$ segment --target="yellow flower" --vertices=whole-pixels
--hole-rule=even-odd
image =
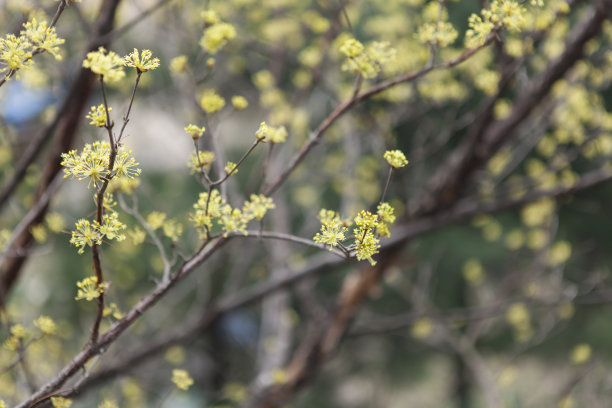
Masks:
[[[466,281],[470,284],[476,286],[480,285],[484,279],[484,270],[480,262],[476,259],[470,259],[463,265],[463,276]]]
[[[61,60],[61,57],[58,45],[64,44],[65,40],[57,37],[56,31],[55,27],[47,28],[47,24],[43,22],[38,23],[36,19],[32,18],[31,20],[23,24],[24,30],[21,31],[21,35],[29,39],[34,49],[38,48],[46,51],[55,57],[56,60]]]
[[[570,354],[570,358],[572,363],[578,365],[582,364],[586,362],[591,359],[592,351],[591,346],[585,343],[583,343],[575,346],[572,350]]]
[[[340,52],[346,56],[350,58],[355,58],[363,52],[364,48],[363,44],[357,40],[353,38],[348,38],[340,47]]]
[[[141,51],[140,56],[138,51],[135,47],[132,52],[124,57],[124,63],[126,66],[135,68],[137,72],[147,72],[148,70],[152,70],[159,67],[159,58],[155,58],[151,59],[152,55],[151,51],[147,49]]]
[[[98,51],[89,52],[86,59],[83,62],[83,67],[88,68],[94,73],[102,76],[105,81],[115,82],[123,78],[125,74],[123,70],[124,60],[115,53],[111,51],[107,51],[104,47],[99,47]]]
[[[52,335],[56,333],[57,331],[57,326],[53,320],[50,317],[46,316],[41,316],[36,320],[34,322],[34,326],[38,327],[44,334]]]
[[[204,32],[199,44],[211,54],[215,54],[226,45],[228,41],[236,37],[236,30],[231,24],[225,23],[217,23],[207,28]]]
[[[99,127],[105,127],[107,122],[106,110],[103,104],[97,106],[90,106],[90,112],[85,117],[90,120],[89,124]],[[108,109],[109,113],[113,110],[110,106]]]
[[[405,156],[404,153],[399,150],[389,150],[384,153],[384,157],[390,165],[394,168],[401,168],[407,165],[408,161]]]
[[[70,241],[71,244],[79,248],[78,253],[80,254],[84,253],[84,249],[86,245],[91,246],[95,243],[96,244],[101,244],[102,240],[102,236],[98,230],[98,225],[95,220],[92,225],[89,220],[81,219],[76,222],[76,230],[72,231],[72,235]]]
[[[208,114],[210,114],[220,110],[225,106],[225,99],[218,94],[213,90],[205,90],[200,99],[200,105],[204,111]]]
[[[178,369],[174,369],[172,372],[172,381],[176,386],[178,388],[182,390],[186,390],[193,384],[193,380],[189,374],[186,370]]]
[[[559,241],[550,248],[548,252],[548,257],[547,261],[550,266],[557,266],[565,262],[570,258],[571,254],[571,245],[566,241]]]
[[[248,103],[247,99],[242,96],[237,95],[232,97],[231,102],[234,108],[238,110],[242,110],[248,107]]]
[[[167,215],[166,214],[162,212],[155,211],[148,214],[146,221],[150,228],[155,231],[163,226],[164,222],[166,222]]]
[[[170,238],[172,242],[177,242],[179,238],[183,232],[183,225],[179,223],[175,220],[171,219],[164,222],[162,228],[163,232],[166,237]]]
[[[277,143],[281,143],[285,142],[288,134],[284,126],[278,127],[274,127],[270,126],[265,122],[261,122],[259,127],[255,135],[257,139],[263,142]]]
[[[213,25],[219,23],[221,20],[217,13],[213,10],[207,10],[201,12],[201,16],[204,21],[207,25]]]
[[[371,229],[364,229],[363,227],[354,229],[355,241],[356,259],[359,260],[367,259],[371,265],[375,265],[377,263],[372,258],[373,255],[375,255],[380,247],[379,239],[374,236]]]
[[[188,58],[186,55],[181,55],[174,58],[170,61],[170,65],[169,68],[171,73],[173,74],[177,74],[185,72],[187,70]]]
[[[145,241],[146,237],[146,232],[142,229],[137,226],[132,229],[132,230],[128,231],[128,234],[133,244],[137,246],[142,244]]]
[[[33,238],[39,243],[43,243],[47,241],[48,235],[48,234],[47,230],[43,224],[36,224],[31,227],[30,230],[31,233]]]
[[[258,195],[252,194],[250,197],[250,201],[245,202],[243,208],[243,213],[245,218],[247,222],[254,218],[261,221],[269,209],[274,209],[275,205],[272,198],[262,195]]]
[[[111,304],[105,307],[103,311],[103,316],[105,317],[112,316],[114,319],[119,320],[124,316],[122,312],[119,309],[116,303],[111,303]]]
[[[239,171],[236,168],[236,163],[229,161],[228,161],[225,166],[224,170],[226,174],[235,174]]]
[[[2,72],[8,69],[13,71],[30,67],[33,63],[31,59],[32,54],[32,50],[30,42],[26,38],[18,37],[12,34],[8,34],[5,38],[0,39],[0,59],[6,66],[0,70]]]
[[[99,297],[105,290],[109,284],[105,283],[98,285],[97,282],[98,282],[97,277],[91,276],[86,278],[81,281],[77,282],[78,291],[75,300],[80,300],[84,299],[90,301]]]
[[[188,126],[183,129],[194,139],[196,139],[200,138],[203,134],[205,130],[205,126],[199,127],[193,124],[189,124]]]
[[[75,149],[61,155],[62,159],[61,165],[64,166],[65,177],[73,177],[78,180],[89,179],[89,188],[92,184],[97,187],[98,183],[107,177],[109,173],[108,168],[109,164],[110,146],[108,142],[95,142],[92,144],[86,144],[79,155]],[[137,168],[138,164],[133,157],[131,157],[132,152],[121,145],[118,150],[114,166],[114,179],[119,179],[123,178],[132,179],[140,175],[141,170]]]
[[[24,326],[20,324],[16,324],[12,326],[11,325],[10,331],[11,335],[19,339],[24,339],[27,335],[28,333]]]
[[[196,157],[196,152],[192,152],[191,160],[187,163],[187,167],[191,170],[192,173],[199,173],[201,170],[201,168],[208,170],[214,161],[215,157],[214,153],[210,151],[198,151]]]

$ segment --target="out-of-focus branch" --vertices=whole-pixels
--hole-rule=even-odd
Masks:
[[[598,34],[612,4],[611,0],[600,0],[594,8],[587,11],[587,15],[570,34],[563,53],[542,72],[526,89],[516,100],[512,111],[507,118],[493,123],[464,141],[448,159],[448,164],[440,169],[432,179],[430,186],[427,192],[409,206],[408,211],[410,217],[415,217],[419,214],[434,214],[438,209],[451,206],[460,198],[473,175],[489,158],[493,156],[502,145],[510,140],[515,136],[518,125],[528,117],[548,94],[556,81],[560,79],[582,58],[584,45],[592,38]]]
[[[338,119],[350,110],[353,106],[378,94],[398,84],[415,80],[423,76],[432,71],[450,68],[460,64],[468,59],[475,54],[481,49],[491,44],[494,40],[496,32],[492,32],[482,45],[465,51],[457,58],[436,65],[428,66],[417,71],[404,74],[382,82],[364,91],[354,93],[351,98],[343,102],[339,105],[327,116],[310,136],[306,144],[303,145],[295,156],[290,161],[285,170],[283,170],[277,178],[263,189],[263,194],[268,196],[274,193],[286,180],[295,169],[299,165],[314,146],[319,143],[327,129]]]

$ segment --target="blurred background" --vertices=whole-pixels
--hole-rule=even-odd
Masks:
[[[189,216],[204,186],[190,166],[194,143],[183,128],[191,123],[207,127],[199,148],[216,153],[209,172],[219,178],[227,161],[237,162],[252,143],[260,121],[288,129],[286,143],[259,145],[224,186],[228,203],[237,206],[275,180],[333,110],[358,91],[427,68],[416,80],[406,80],[355,105],[334,122],[273,197],[276,207],[264,218],[263,229],[311,239],[320,230],[319,210],[332,209],[348,220],[362,209],[376,209],[389,171],[382,153],[393,148],[403,151],[411,164],[393,173],[387,197],[397,216],[397,231],[416,230],[390,250],[385,241],[378,261],[385,269],[351,317],[340,345],[303,380],[286,407],[605,407],[612,394],[611,358],[612,324],[610,273],[612,234],[610,171],[612,148],[612,23],[604,17],[576,51],[573,41],[604,2],[549,0],[543,2],[386,0],[354,1],[233,0],[196,2],[135,0],[119,2],[110,49],[124,56],[134,49],[150,49],[162,65],[142,76],[123,141],[140,164],[142,174],[135,192],[115,196],[128,239],[104,245],[103,262],[110,285],[108,303],[116,305],[102,324],[105,330],[154,288],[161,278],[165,263],[154,241],[125,209],[134,206],[150,226],[162,219],[155,234],[176,264],[199,248],[201,240]],[[234,239],[180,283],[87,369],[95,379],[74,397],[74,406],[94,407],[107,398],[120,406],[215,407],[252,406],[252,396],[272,385],[283,385],[291,375],[286,368],[315,330],[333,319],[351,278],[367,272],[368,262],[334,262],[326,251],[283,241]],[[28,229],[36,243],[27,247],[27,260],[15,283],[7,289],[0,340],[9,339],[14,323],[30,327],[41,314],[52,317],[60,329],[27,348],[26,360],[38,386],[55,375],[86,342],[95,311],[94,302],[75,301],[76,282],[91,274],[90,253],[80,254],[68,243],[74,223],[95,213],[94,190],[66,178],[55,193],[43,220]],[[0,184],[5,192],[26,152],[55,121],[79,71],[103,1],[69,2],[57,24],[57,34],[64,39],[61,62],[44,53],[35,57],[35,64],[0,87]],[[6,261],[13,231],[29,211],[56,145],[50,136],[0,209],[0,241]],[[186,325],[223,301],[265,282],[305,270],[320,261],[329,263],[290,286],[222,315],[208,328],[187,332]],[[511,5],[515,18],[488,39],[485,47],[467,59],[465,39],[472,13]],[[57,1],[0,1],[2,34],[15,33],[32,17],[47,21],[56,11]],[[369,51],[376,71],[370,79],[355,71],[339,49],[347,38],[357,38]],[[0,369],[0,398],[13,405],[32,393],[21,370]],[[125,78],[107,88],[114,121],[120,124],[130,99],[136,73],[127,69]],[[87,124],[84,111],[70,148],[106,138],[103,130]],[[236,33],[217,49],[206,48],[206,32],[223,23],[232,24]],[[120,365],[153,341],[182,332],[186,334],[126,368]],[[188,370],[195,383],[188,391],[175,390],[169,378],[175,368]],[[201,99],[212,89],[226,101],[219,111],[207,112]],[[84,108],[102,103],[99,86],[95,84]],[[5,347],[0,350],[0,367],[8,367],[16,356]],[[472,163],[452,172],[453,164],[473,151]],[[511,124],[497,143],[486,144],[502,124]],[[246,97],[248,107],[231,105],[234,96]],[[446,69],[444,62],[466,57],[463,63]],[[533,90],[552,77],[550,85],[539,94]],[[122,369],[96,378],[108,366]],[[376,49],[387,49],[383,59],[373,57]]]

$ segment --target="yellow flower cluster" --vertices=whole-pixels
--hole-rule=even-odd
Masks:
[[[107,283],[98,284],[97,276],[91,276],[86,278],[81,281],[77,282],[78,291],[75,300],[83,300],[91,301],[98,298],[108,287]]]
[[[203,92],[203,93],[200,99],[200,105],[205,112],[209,114],[216,112],[222,109],[225,105],[225,99],[218,94],[217,94],[215,90],[207,90]]]
[[[213,11],[207,11],[202,14],[205,21],[206,25],[203,35],[200,40],[200,44],[205,50],[211,54],[215,54],[219,51],[226,45],[228,41],[236,37],[236,30],[231,24],[222,22],[218,15]]]
[[[336,246],[346,239],[345,234],[347,231],[345,224],[335,212],[331,210],[322,209],[319,213],[319,218],[322,225],[319,233],[314,236],[313,241],[319,243],[329,245],[332,247]]]
[[[83,61],[82,66],[89,69],[94,73],[103,76],[104,81],[115,82],[123,78],[126,75],[123,69],[124,63],[124,59],[112,51],[108,51],[103,47],[99,47],[98,51],[93,51],[88,53],[85,60]]]
[[[90,120],[89,124],[99,127],[105,127],[107,122],[106,110],[103,104],[96,106],[90,106],[90,112],[85,117]],[[109,113],[113,110],[110,106],[108,109]]]
[[[76,150],[72,150],[67,153],[61,153],[62,160],[61,165],[64,166],[65,177],[75,178],[79,180],[89,179],[88,187],[93,184],[95,188],[103,180],[109,177],[120,179],[123,178],[132,179],[140,175],[141,171],[137,166],[139,165],[132,156],[132,152],[121,145],[118,150],[114,165],[113,174],[110,174],[108,167],[109,163],[110,146],[108,142],[95,142],[91,144],[86,144],[80,154]]]
[[[118,213],[113,211],[103,216],[102,225],[95,221],[91,222],[85,219],[78,220],[75,224],[76,229],[71,232],[71,236],[70,243],[79,248],[78,253],[83,254],[86,246],[100,245],[105,237],[110,240],[114,239],[118,241],[122,241],[126,238],[122,232],[127,227],[118,218]]]
[[[347,239],[351,238],[355,241],[351,245],[345,246],[348,250],[353,251],[357,260],[367,259],[373,266],[376,262],[372,258],[378,251],[380,247],[380,242],[379,237],[390,237],[389,226],[396,220],[393,207],[385,202],[378,204],[376,215],[363,209],[353,220],[353,224],[356,226],[353,230],[353,237],[346,236],[350,222],[341,220],[340,216],[335,212],[331,210],[322,209],[318,216],[321,222],[321,230],[312,238],[316,242],[334,247],[340,245]]]
[[[179,55],[171,60],[170,63],[169,68],[171,73],[176,75],[182,73],[186,71],[188,66],[188,57],[185,55]]]
[[[155,69],[159,66],[159,58],[152,58],[152,54],[150,50],[146,49],[140,52],[134,47],[133,52],[123,57],[121,57],[112,51],[108,51],[103,47],[99,47],[97,51],[93,51],[88,53],[85,60],[83,61],[82,66],[89,69],[94,73],[102,76],[104,81],[115,82],[123,78],[125,74],[123,67],[126,66],[135,68],[140,73]]]
[[[270,126],[265,122],[261,122],[259,127],[255,134],[256,138],[262,142],[277,143],[284,143],[288,135],[285,126],[275,127]]]
[[[63,44],[65,40],[57,37],[55,27],[48,28],[46,22],[39,22],[34,18],[23,24],[23,29],[18,36],[11,34],[6,35],[5,38],[0,38],[0,64],[5,66],[0,68],[0,73],[7,70],[11,73],[21,69],[30,67],[33,63],[31,59],[35,52],[45,51],[49,53],[59,60],[61,56],[59,52],[59,45]]]
[[[512,326],[517,340],[523,342],[528,341],[533,335],[533,328],[532,328],[529,310],[525,304],[521,302],[511,304],[506,313],[506,319]]]
[[[373,42],[366,47],[354,38],[348,38],[340,47],[340,52],[346,56],[347,60],[342,66],[342,70],[361,74],[365,78],[372,78],[376,77],[384,65],[394,60],[396,56],[396,50],[390,47],[389,42]]]
[[[425,21],[417,30],[416,38],[421,42],[425,44],[432,44],[441,47],[447,46],[453,43],[456,39],[458,34],[452,24],[448,22],[448,17],[449,15],[447,9],[436,2],[430,2],[424,9],[423,13]]]
[[[242,209],[232,208],[219,194],[218,190],[213,190],[210,195],[206,192],[201,193],[198,200],[194,205],[195,212],[189,216],[199,230],[201,236],[206,237],[215,226],[220,227],[225,234],[236,231],[246,233],[246,227],[249,222],[254,219],[261,220],[269,210],[275,207],[272,199],[263,195],[258,195],[252,194],[249,201],[244,202]]]
[[[244,216],[248,219],[253,219],[261,220],[265,215],[267,211],[275,208],[272,198],[263,195],[259,195],[251,194],[250,201],[245,202],[243,208],[243,212]]]
[[[203,134],[205,130],[205,126],[199,127],[193,124],[189,124],[188,126],[183,129],[194,139],[199,139]]]
[[[147,72],[148,70],[152,70],[159,67],[159,58],[151,58],[152,54],[150,50],[146,49],[141,51],[140,56],[138,51],[135,47],[132,52],[124,57],[124,63],[126,66],[135,68],[138,73]]]
[[[399,150],[391,150],[385,152],[383,156],[388,163],[394,168],[401,168],[407,165],[408,161],[403,153]]]
[[[238,95],[232,97],[231,102],[233,107],[237,110],[243,110],[247,108],[248,106],[248,102],[246,98],[242,96]]]
[[[189,374],[186,370],[178,369],[174,369],[172,373],[172,377],[171,381],[176,385],[176,387],[182,390],[186,390],[193,384],[193,380]]]
[[[110,303],[110,305],[106,306],[103,311],[103,316],[105,317],[112,316],[114,319],[119,320],[124,316],[122,312],[119,309],[116,303]]]
[[[458,33],[450,22],[430,23],[426,23],[419,27],[417,33],[417,37],[420,42],[427,44],[434,44],[441,47],[445,47],[453,43],[457,39]]]
[[[50,317],[46,316],[41,316],[34,321],[34,326],[40,329],[41,332],[48,335],[52,335],[57,333],[57,326],[55,322]]]
[[[493,0],[488,8],[481,11],[481,15],[473,14],[469,17],[468,23],[469,27],[465,36],[465,45],[470,48],[477,47],[483,44],[494,29],[502,26],[512,31],[517,32],[521,31],[524,27],[526,22],[526,10],[518,0]]]
[[[198,151],[196,156],[196,152],[192,153],[190,161],[187,163],[187,167],[190,169],[192,174],[200,172],[202,168],[208,170],[213,162],[214,162],[215,158],[214,152],[210,151]]]

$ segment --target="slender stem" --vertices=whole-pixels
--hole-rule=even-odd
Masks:
[[[238,162],[234,168],[222,178],[216,181],[211,183],[211,187],[214,187],[222,183],[226,180],[233,174],[237,171],[238,168],[250,154],[254,149],[261,142],[258,138],[256,140],[242,157]]]
[[[146,231],[153,241],[159,252],[164,264],[163,280],[165,281],[169,279],[171,267],[171,264],[166,253],[164,246],[159,238],[147,223],[138,210],[137,200],[134,196],[132,199],[132,207],[128,206],[123,197],[123,195],[118,195],[118,199],[122,209],[134,217]]]
[[[386,180],[385,186],[380,200],[381,203],[384,202],[388,189],[393,171],[393,167],[390,167]]]
[[[126,114],[123,119],[123,123],[118,137],[117,139],[117,143],[118,145],[121,141],[123,134],[128,122],[129,122],[129,117],[135,96],[136,92],[142,73],[140,70],[137,70],[137,75],[134,87],[131,96]]]
[[[59,19],[60,16],[64,10],[66,6],[67,0],[60,0],[60,3],[56,12],[49,25],[49,28],[54,27]]]
[[[328,251],[337,256],[343,259],[346,259],[346,255],[345,251],[323,244],[317,243],[312,240],[289,234],[270,231],[263,231],[259,229],[257,231],[251,230],[247,230],[246,233],[238,231],[226,233],[228,237],[244,238],[271,239],[286,241]]]

